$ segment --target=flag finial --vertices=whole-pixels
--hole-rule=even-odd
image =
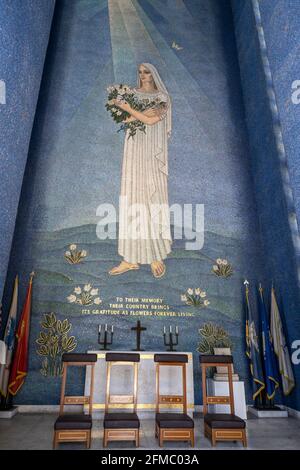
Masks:
[[[245,292],[247,301],[248,301],[249,289],[249,282],[246,278],[244,282],[245,288]]]

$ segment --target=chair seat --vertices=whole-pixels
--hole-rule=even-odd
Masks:
[[[201,364],[217,363],[232,364],[233,362],[233,357],[230,355],[209,355],[201,354],[199,358]]]
[[[80,429],[80,430],[85,429],[91,429],[92,427],[92,419],[91,415],[79,414],[63,414],[58,417],[54,425],[54,429],[57,430],[61,430],[68,429],[66,430],[77,429],[75,430]]]
[[[214,429],[241,429],[245,428],[246,425],[244,420],[237,416],[233,414],[211,413],[209,413],[204,416],[204,422],[209,426]]]
[[[140,427],[140,422],[138,417],[136,413],[105,413],[103,422],[104,428],[113,429],[120,429],[125,428],[136,429]]]
[[[194,422],[192,418],[186,414],[182,413],[156,413],[156,421],[157,425],[161,428],[194,428]]]

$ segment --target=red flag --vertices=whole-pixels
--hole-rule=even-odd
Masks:
[[[15,395],[17,394],[24,382],[25,378],[27,374],[28,366],[28,345],[30,325],[31,299],[32,289],[32,285],[33,273],[30,278],[29,285],[27,291],[26,298],[21,315],[16,333],[16,338],[17,344],[14,355],[10,374],[8,390],[10,394]]]

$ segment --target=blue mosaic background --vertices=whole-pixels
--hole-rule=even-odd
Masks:
[[[0,104],[0,162],[1,174],[0,197],[1,202],[0,215],[1,236],[0,241],[1,262],[0,269],[0,298],[2,296],[7,270],[22,183],[28,152],[29,143],[34,119],[48,41],[54,7],[54,0],[16,0],[12,1],[0,0],[0,79],[6,83],[6,104]]]
[[[180,331],[180,350],[194,352],[195,392],[197,405],[201,403],[201,387],[197,348],[199,340],[198,330],[207,320],[222,326],[229,332],[234,345],[233,352],[236,370],[245,382],[247,397],[250,402],[248,367],[244,353],[244,326],[243,281],[246,276],[254,287],[261,280],[266,287],[272,270],[274,281],[284,280],[287,287],[287,269],[292,273],[294,253],[285,224],[284,204],[279,193],[279,208],[282,212],[281,234],[285,241],[286,251],[277,243],[278,259],[274,265],[272,253],[275,240],[269,242],[267,226],[273,209],[267,209],[264,197],[266,181],[258,169],[259,154],[250,157],[232,12],[228,0],[188,0],[184,1],[134,0],[127,2],[132,10],[130,15],[124,14],[122,5],[116,0],[114,9],[109,10],[107,0],[60,1],[56,8],[22,192],[3,305],[8,305],[14,275],[17,271],[21,277],[20,299],[24,297],[29,272],[35,269],[30,346],[30,372],[16,400],[20,404],[56,404],[59,400],[60,379],[40,375],[41,359],[36,353],[36,341],[44,313],[54,311],[60,319],[68,318],[73,324],[72,333],[78,341],[77,352],[97,348],[97,324],[112,321],[111,316],[82,315],[80,306],[69,304],[66,299],[75,287],[89,282],[99,289],[104,309],[117,296],[162,297],[173,310],[193,313],[194,317],[169,320],[164,317],[140,318],[147,329],[143,336],[143,348],[149,350],[162,349],[161,327],[178,324]],[[118,82],[135,83],[137,65],[141,62],[152,62],[158,69],[171,95],[173,102],[173,129],[169,150],[169,203],[205,203],[205,244],[201,251],[185,251],[181,242],[176,242],[171,255],[167,260],[167,275],[160,280],[155,280],[147,267],[122,277],[110,278],[106,272],[119,260],[115,241],[100,241],[96,236],[96,208],[103,202],[116,204],[119,196],[120,172],[124,136],[117,133],[104,108],[107,85]],[[129,331],[139,317],[113,317],[116,349],[134,348],[134,335]],[[199,310],[183,305],[179,297],[189,287],[200,287],[206,290],[210,304],[209,308]],[[71,242],[88,251],[88,255],[83,264],[69,266],[62,257]],[[210,270],[217,257],[226,258],[233,264],[234,274],[230,279],[217,278]],[[257,48],[253,48],[250,69],[246,74],[243,68],[249,59],[241,61],[241,73],[246,76],[246,83],[253,82],[253,67],[260,68]],[[247,33],[255,23],[248,24],[251,13],[236,9],[235,21],[244,21],[242,35]],[[295,279],[294,287],[285,292],[286,306],[296,306],[297,284]],[[249,104],[245,102],[252,154],[254,132],[249,124]],[[237,42],[241,59],[243,41],[237,28]],[[74,378],[73,391],[78,391],[83,382],[82,375],[79,381]],[[267,127],[270,118],[264,110],[259,115]],[[267,108],[265,88],[261,77],[261,96]],[[284,273],[275,276],[285,255]],[[171,47],[173,40],[183,48],[177,51]],[[279,177],[277,167],[274,163],[274,180]],[[243,91],[247,102],[247,84]],[[255,311],[255,295],[251,297]]]

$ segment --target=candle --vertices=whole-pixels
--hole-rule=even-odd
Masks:
[[[105,331],[107,331],[107,324],[105,324]]]
[[[101,333],[101,332],[102,327],[100,323],[98,330],[99,333]]]
[[[111,328],[111,333],[113,333],[113,324]]]
[[[163,332],[165,335],[166,333],[166,329],[164,325]]]
[[[175,329],[176,334],[178,335],[178,326],[176,326]]]
[[[169,332],[172,333],[172,327],[170,326]]]

